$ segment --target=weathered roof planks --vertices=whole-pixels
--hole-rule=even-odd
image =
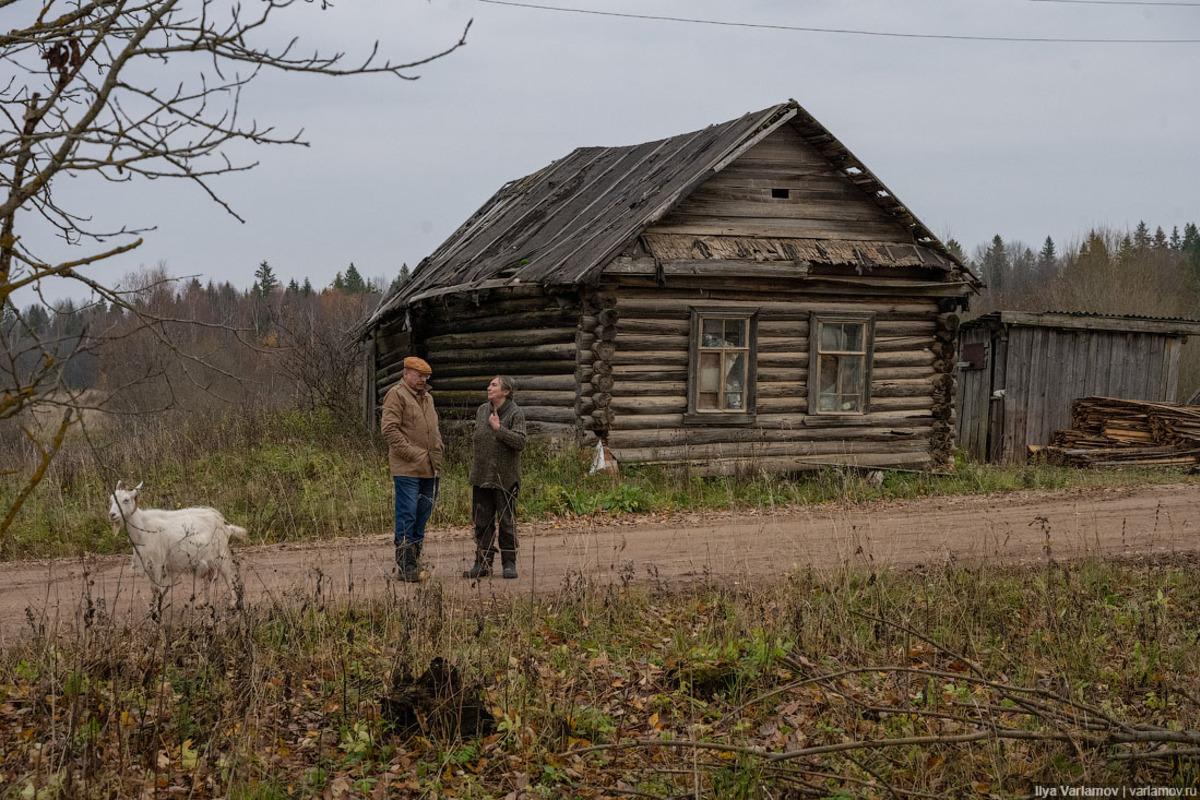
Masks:
[[[420,263],[408,283],[381,303],[359,331],[364,335],[394,311],[418,299],[445,293],[524,284],[596,284],[605,266],[649,227],[679,207],[698,187],[783,126],[815,152],[816,165],[850,192],[858,191],[877,207],[876,216],[858,224],[873,236],[859,240],[827,234],[819,224],[803,237],[753,237],[678,235],[661,232],[647,239],[651,253],[664,258],[697,241],[714,250],[731,249],[728,258],[801,261],[835,265],[882,267],[924,267],[960,272],[971,283],[977,280],[897,198],[845,146],[793,100],[703,129],[656,141],[621,147],[583,147],[527,176],[506,184],[429,256]],[[819,203],[820,190],[813,190],[807,196]],[[854,223],[843,223],[836,227],[851,230]]]

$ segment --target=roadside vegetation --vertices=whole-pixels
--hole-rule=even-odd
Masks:
[[[117,480],[144,481],[143,502],[157,508],[212,505],[250,531],[252,541],[262,543],[383,534],[392,525],[392,492],[383,446],[353,425],[322,411],[249,411],[221,416],[193,414],[123,421],[121,435],[103,425],[73,440],[61,452],[21,512],[2,552],[7,559],[121,552],[129,548],[124,533],[113,533],[106,519],[109,495]],[[591,451],[534,441],[525,455],[520,510],[522,520],[743,509],[769,510],[800,505],[1038,489],[1200,482],[1179,470],[1091,471],[1043,466],[1006,467],[960,463],[951,475],[889,472],[878,487],[854,471],[830,469],[790,476],[763,473],[734,478],[703,478],[678,470],[650,467],[626,468],[619,478],[588,474]],[[469,442],[450,436],[447,466],[432,524],[438,527],[470,524]],[[16,487],[6,482],[0,486],[0,504]],[[13,459],[22,458],[19,447],[8,452]]]
[[[35,630],[0,657],[0,800],[111,797],[346,798],[779,797],[1015,797],[1032,795],[1034,784],[1196,786],[1200,779],[1200,585],[1196,561],[1177,556],[1159,561],[1046,563],[1036,566],[968,569],[950,563],[907,572],[874,571],[867,558],[826,573],[800,572],[772,586],[697,585],[684,589],[660,586],[631,563],[622,581],[601,588],[572,575],[556,593],[514,601],[449,593],[436,581],[388,596],[332,604],[315,588],[227,616],[113,621],[95,608],[73,640],[48,639]]]

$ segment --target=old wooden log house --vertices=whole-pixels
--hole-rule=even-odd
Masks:
[[[402,357],[416,352],[435,366],[433,395],[444,419],[470,419],[492,374],[515,376],[519,401],[534,428],[591,443],[603,438],[620,462],[688,464],[710,474],[756,469],[795,470],[822,464],[938,466],[951,459],[957,314],[978,284],[976,278],[842,143],[795,102],[791,101],[701,130],[629,147],[581,147],[533,174],[506,184],[415,270],[411,279],[379,306],[358,332],[367,342],[366,416],[374,423],[383,394],[400,375]]]

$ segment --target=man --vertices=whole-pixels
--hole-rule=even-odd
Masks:
[[[520,477],[520,454],[526,443],[526,422],[523,412],[513,399],[514,382],[506,376],[495,376],[487,387],[487,401],[478,408],[473,436],[474,456],[469,478],[472,488],[472,507],[476,547],[474,566],[463,574],[465,578],[477,579],[491,575],[494,567],[496,528],[498,522],[503,578],[517,579],[515,514]]]
[[[444,448],[438,425],[438,417],[429,391],[430,365],[421,358],[411,356],[404,359],[402,378],[388,391],[383,403],[381,429],[388,446],[389,467],[393,476],[395,499],[395,556],[399,577],[406,582],[417,582],[421,575],[420,558],[426,526],[436,499],[439,473],[444,457]]]

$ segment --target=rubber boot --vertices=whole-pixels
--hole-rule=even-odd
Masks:
[[[421,581],[428,577],[428,573],[424,568],[421,561],[421,557],[423,546],[423,539],[412,543],[411,559],[414,575],[413,581]]]
[[[502,553],[502,574],[504,579],[516,579],[518,576],[516,565],[516,553]]]
[[[463,577],[469,579],[478,579],[490,576],[493,570],[493,560],[477,550],[473,567],[463,573]]]
[[[411,543],[407,543],[401,546],[402,553],[401,557],[403,562],[400,565],[400,579],[411,583],[419,581],[419,567],[417,559],[417,545]]]

